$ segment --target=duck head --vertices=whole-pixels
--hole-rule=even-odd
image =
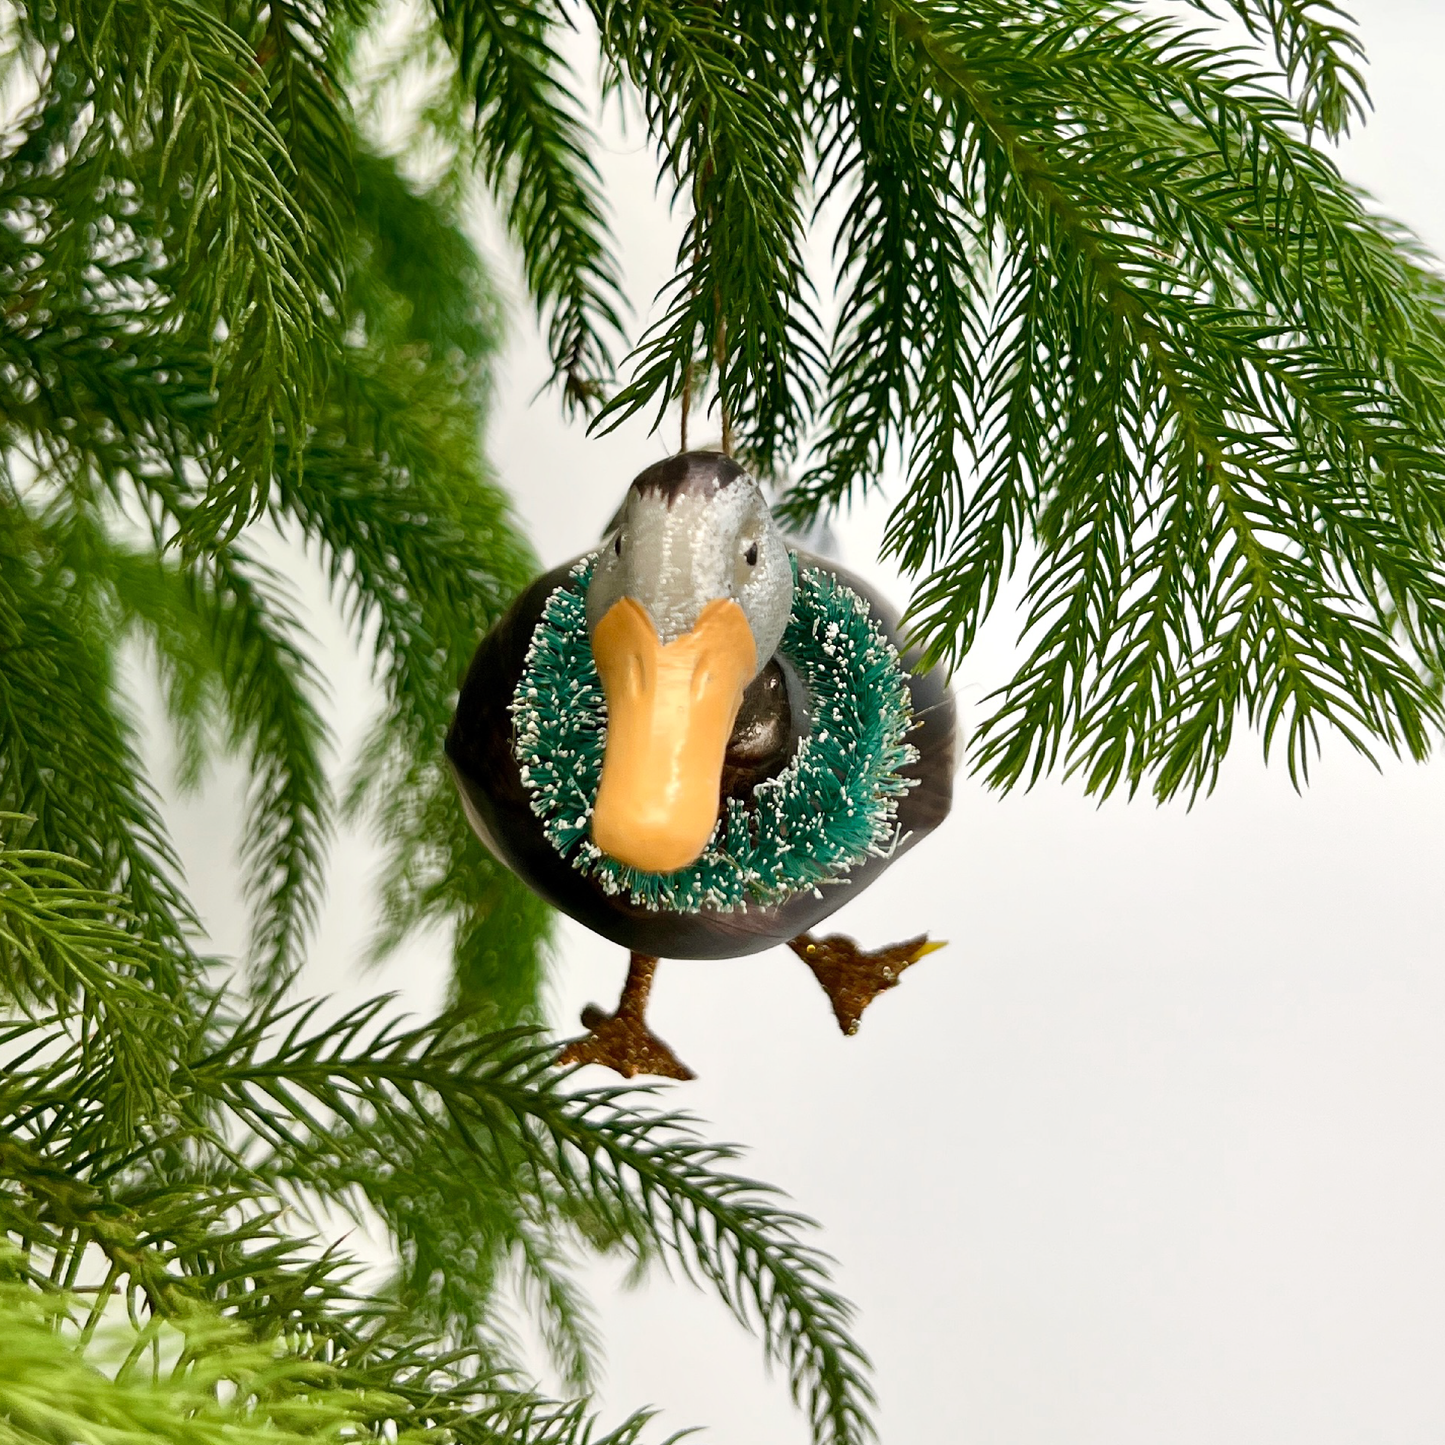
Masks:
[[[793,576],[788,551],[757,484],[741,467],[721,453],[692,451],[645,469],[633,482],[603,544],[587,592],[587,624],[608,710],[608,736],[592,825],[593,841],[607,854],[642,871],[664,873],[686,866],[702,853],[717,821],[725,751],[746,688],[778,649],[793,606]]]

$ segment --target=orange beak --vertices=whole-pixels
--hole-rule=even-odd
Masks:
[[[609,609],[592,634],[593,652],[608,707],[608,735],[591,832],[596,846],[620,862],[650,873],[669,873],[690,864],[702,853],[718,819],[724,753],[747,685],[756,671],[756,647],[747,619],[736,601],[718,598],[705,606],[692,630],[664,647],[646,610],[633,598],[624,598]]]

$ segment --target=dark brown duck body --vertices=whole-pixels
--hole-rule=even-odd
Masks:
[[[842,878],[770,907],[751,905],[744,911],[679,913],[648,909],[606,891],[593,879],[576,870],[555,850],[532,811],[514,754],[511,704],[545,600],[570,574],[572,562],[537,578],[481,643],[467,673],[446,747],[472,825],[488,848],[543,898],[593,931],[638,954],[670,958],[730,958],[754,953],[801,936],[839,908],[944,820],[950,808],[955,767],[955,707],[951,693],[936,674],[908,676],[916,727],[908,736],[920,756],[904,773],[914,784],[898,803],[900,842],[891,857],[867,857]],[[807,727],[807,697],[785,657],[777,657],[749,687],[729,741],[722,782],[723,794],[745,797],[752,785],[781,771]],[[877,623],[895,647],[901,644],[897,616],[858,579],[824,559],[799,553],[800,566],[828,571],[866,600]]]

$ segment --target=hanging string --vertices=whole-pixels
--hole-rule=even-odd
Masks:
[[[722,452],[731,458],[734,451],[734,437],[732,417],[723,392],[723,376],[726,359],[726,323],[722,314],[721,299],[719,295],[716,302],[717,328],[714,353],[718,380],[718,392],[722,426]],[[694,362],[690,357],[684,366],[680,399],[680,426],[679,451],[685,453],[688,449],[689,425],[695,366]]]
[[[694,367],[693,359],[689,357],[683,373],[680,404],[681,408],[680,425],[680,451],[685,453],[688,449],[688,430]]]
[[[722,451],[729,457],[733,456],[734,443],[732,421],[725,394],[724,381],[726,358],[726,320],[723,314],[721,291],[715,291],[715,361],[717,376],[718,396],[722,427]]]
[[[718,403],[722,430],[722,452],[729,457],[733,456],[734,444],[732,420],[726,397],[725,379],[726,357],[726,319],[723,308],[723,297],[714,272],[714,365],[716,370]],[[704,190],[714,177],[714,166],[710,153],[700,172],[700,180]],[[716,216],[710,205],[707,210],[708,231],[711,239],[716,242]],[[705,101],[700,111],[700,124],[705,135],[708,127],[708,108]],[[713,0],[720,17],[723,8],[721,0]]]
[[[734,450],[733,422],[725,394],[726,338],[726,321],[721,290],[714,288],[714,350],[713,360],[716,371],[718,400],[722,430],[721,447],[724,454],[731,457]],[[695,358],[690,353],[683,372],[680,405],[680,445],[682,452],[687,450]],[[711,157],[703,161],[694,191],[694,207],[700,201],[713,172]],[[695,288],[701,254],[702,237],[699,233],[693,254],[693,279]],[[704,104],[699,120],[705,131],[707,120],[707,108]],[[710,230],[713,218],[710,208],[706,213]],[[696,289],[691,294],[696,299]]]

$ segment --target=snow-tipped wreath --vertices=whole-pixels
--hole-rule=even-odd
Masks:
[[[607,711],[587,632],[584,600],[594,558],[588,556],[550,596],[536,627],[513,700],[514,751],[533,811],[557,852],[612,894],[626,894],[634,904],[670,912],[733,911],[751,904],[772,905],[843,875],[869,854],[885,854],[897,844],[897,800],[913,784],[901,773],[919,754],[905,738],[912,725],[911,697],[898,653],[875,623],[864,599],[823,570],[797,567],[793,612],[779,650],[795,667],[809,696],[812,725],[785,770],[757,785],[747,801],[729,798],[703,854],[689,866],[668,874],[650,874],[618,862],[595,847],[589,831],[605,751]]]

